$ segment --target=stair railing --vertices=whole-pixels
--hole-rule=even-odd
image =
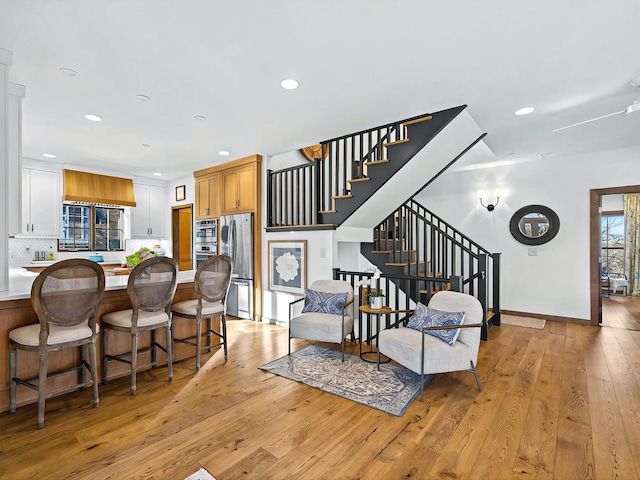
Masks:
[[[373,162],[385,160],[385,144],[406,139],[407,129],[403,123],[425,117],[428,113],[418,116],[394,122],[321,142],[322,150],[321,158],[306,164],[277,171],[268,170],[267,190],[268,218],[267,227],[277,227],[311,225],[318,225],[319,217],[318,213],[332,211],[334,207],[333,197],[349,196],[351,182],[367,179],[367,165]]]
[[[405,292],[415,300],[422,298],[427,294],[427,302],[430,295],[441,288],[441,282],[435,283],[432,278],[456,278],[460,284],[455,288],[477,297],[482,304],[486,315],[492,310],[493,317],[492,323],[499,324],[499,310],[500,254],[490,252],[428,210],[412,198],[393,212],[374,228],[374,244],[372,254],[379,253],[385,254],[387,271],[396,266],[406,275],[413,277],[426,277],[426,288],[418,290],[412,289]],[[452,288],[449,281],[446,288]]]

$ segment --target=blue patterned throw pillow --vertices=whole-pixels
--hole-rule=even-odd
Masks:
[[[426,306],[421,303],[418,303],[407,325],[407,327],[420,331],[425,327],[429,326],[456,325],[460,325],[463,323],[465,312],[446,312],[433,309]],[[442,340],[452,346],[454,345],[459,335],[460,329],[429,330],[425,330],[426,333]]]
[[[332,293],[315,291],[310,289],[305,289],[305,301],[302,313],[309,312],[332,314],[338,315],[342,315],[348,294],[348,292]]]

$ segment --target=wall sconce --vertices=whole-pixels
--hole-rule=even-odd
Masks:
[[[502,195],[502,190],[499,186],[494,189],[494,195],[496,198],[495,204],[491,204],[485,205],[482,200],[486,198],[485,191],[483,188],[478,189],[477,194],[480,201],[480,204],[484,207],[489,211],[493,211],[496,205],[497,206]]]

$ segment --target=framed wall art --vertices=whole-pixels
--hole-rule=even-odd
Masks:
[[[185,185],[179,185],[181,186],[176,186],[175,191],[175,195],[176,201],[183,201],[187,198],[186,197]]]
[[[269,260],[269,290],[276,292],[281,292],[302,295],[306,286],[306,240],[298,241],[278,241],[274,240],[268,242]]]

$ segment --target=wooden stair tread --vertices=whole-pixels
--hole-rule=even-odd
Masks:
[[[403,267],[409,265],[405,262],[396,263],[390,262],[385,263],[386,266],[401,266]]]
[[[432,116],[431,115],[427,115],[427,116],[412,120],[405,122],[402,123],[402,125],[406,127],[406,126],[422,122],[432,120]]]
[[[388,254],[393,253],[393,250],[372,250],[371,253],[382,254]]]
[[[350,194],[347,194],[343,195],[334,195],[330,198],[334,199],[347,198],[352,198],[352,195]]]
[[[336,213],[336,210],[334,209],[332,210],[323,210],[319,211],[320,214],[335,213]]]
[[[373,165],[380,164],[388,163],[390,161],[387,159],[379,159],[381,160],[369,161],[365,162],[364,165],[367,166]]]
[[[370,181],[370,178],[368,177],[361,177],[363,178],[359,178],[348,180],[347,179],[347,183],[353,183],[366,181]]]
[[[404,138],[406,139],[399,140],[392,142],[386,143],[381,146],[385,147],[388,147],[393,145],[405,143],[410,141],[410,139],[408,138]]]

